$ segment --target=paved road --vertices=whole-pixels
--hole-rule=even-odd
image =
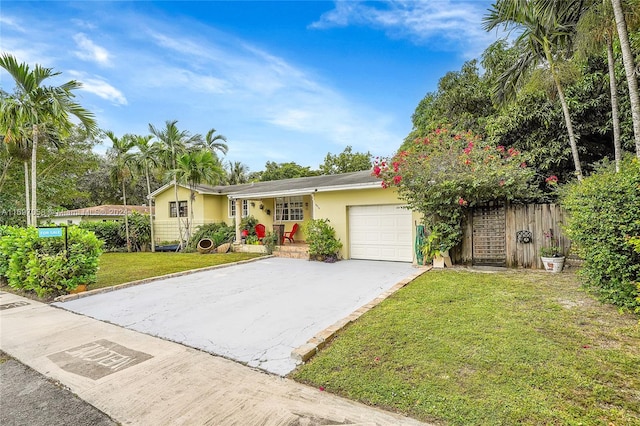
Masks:
[[[296,362],[290,356],[292,350],[303,344],[317,333],[369,302],[401,280],[415,273],[416,269],[407,263],[348,260],[331,264],[279,258],[270,258],[255,262],[173,278],[61,303],[53,304],[65,309],[151,335],[160,337],[232,359],[284,376],[295,368]]]
[[[106,415],[58,384],[53,382],[30,368],[12,359],[0,364],[0,423],[4,426],[63,426],[72,425],[113,426],[118,425]]]

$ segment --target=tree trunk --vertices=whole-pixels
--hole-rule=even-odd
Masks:
[[[154,224],[153,223],[153,203],[151,197],[150,184],[150,180],[148,170],[148,168],[145,164],[145,174],[147,186],[148,196],[147,196],[149,207],[150,232],[151,246],[151,252],[155,252]]]
[[[569,139],[576,175],[579,181],[583,181],[583,176],[574,132],[568,107],[560,81],[555,69],[555,64],[551,55],[548,45],[545,44],[544,49],[547,60],[550,66],[550,70],[556,86],[561,104]]]
[[[176,208],[176,217],[178,222],[179,240],[178,251],[182,250],[183,244],[182,227],[180,219],[179,197],[178,196],[178,188],[176,176],[174,174],[174,189]]]
[[[194,211],[193,206],[195,199],[195,192],[192,188],[190,191],[190,200],[189,204],[190,210],[190,222],[188,225],[186,232],[187,238],[187,242],[190,240],[191,236],[191,228],[193,227],[194,221]]]
[[[631,49],[621,0],[611,0],[616,23],[617,30],[620,43],[624,66],[626,76],[628,85],[631,108],[635,142],[636,156],[640,159],[640,97],[637,79],[635,73],[635,69],[634,58]]]
[[[611,109],[612,113],[613,138],[616,173],[620,171],[621,154],[622,150],[621,147],[620,130],[619,110],[617,92],[617,85],[615,73],[615,66],[612,39],[608,36],[606,39],[607,51],[608,67],[610,83]]]
[[[37,158],[38,136],[38,127],[34,124],[32,127],[32,140],[31,173],[31,196],[32,198],[30,215],[31,213],[31,226],[38,226],[37,217],[37,180],[36,178],[37,174],[36,170],[37,166]]]
[[[29,186],[29,168],[28,161],[25,160],[23,163],[24,167],[24,171],[25,193],[26,221],[27,227],[31,225],[30,197]]]
[[[124,208],[125,230],[126,238],[127,252],[131,252],[131,247],[129,230],[128,221],[128,215],[126,197],[125,180],[123,177],[122,184],[122,188],[123,200]]]

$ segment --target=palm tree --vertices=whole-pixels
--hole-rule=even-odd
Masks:
[[[177,126],[177,120],[166,120],[164,128],[157,128],[151,124],[149,124],[150,133],[158,140],[158,153],[159,163],[163,169],[169,172],[170,177],[173,181],[176,207],[176,217],[178,222],[179,242],[179,251],[183,246],[182,223],[180,219],[178,189],[178,182],[175,174],[178,168],[177,163],[179,157],[186,153],[188,148],[194,145],[203,143],[201,135],[192,135],[187,131],[180,131]]]
[[[27,226],[30,226],[32,217],[31,213],[29,185],[30,181],[29,176],[29,162],[31,155],[30,127],[26,129],[15,126],[13,129],[8,129],[4,137],[4,146],[8,155],[7,162],[2,178],[3,183],[8,168],[12,160],[15,159],[22,162],[24,171],[25,195],[26,221]]]
[[[229,169],[228,176],[228,182],[230,185],[243,184],[248,182],[248,176],[247,176],[249,169],[246,165],[239,161],[233,162],[229,161],[228,165]]]
[[[144,174],[146,180],[147,192],[147,197],[149,204],[150,214],[149,212],[150,221],[151,243],[151,251],[155,253],[155,245],[153,221],[153,206],[151,200],[150,171],[151,170],[158,166],[158,159],[159,147],[157,143],[151,145],[150,140],[154,137],[150,135],[146,136],[132,135],[131,138],[138,152],[134,154],[134,163],[138,168],[140,172]]]
[[[30,126],[31,153],[31,215],[30,224],[37,225],[37,156],[39,137],[43,129],[43,125],[50,125],[55,128],[57,133],[67,133],[71,127],[70,115],[77,117],[89,134],[96,132],[97,127],[93,114],[86,110],[73,100],[75,96],[73,91],[80,88],[81,84],[75,80],[71,80],[59,86],[43,86],[43,82],[52,77],[58,76],[60,72],[53,72],[52,68],[46,68],[36,65],[32,71],[27,63],[18,63],[15,57],[7,53],[0,55],[0,67],[4,68],[13,78],[16,85],[15,93],[5,98],[0,106],[0,133],[4,133],[11,128]]]
[[[594,51],[600,52],[603,46],[606,48],[609,79],[613,135],[614,153],[616,171],[619,171],[622,154],[618,96],[613,46],[613,41],[616,34],[615,22],[613,16],[611,5],[608,0],[602,0],[601,2],[597,2],[583,14],[578,24],[578,31],[577,46],[579,51],[589,53]]]
[[[631,108],[635,142],[636,156],[640,159],[640,95],[636,73],[636,69],[634,61],[634,57],[631,49],[625,16],[622,4],[622,0],[611,0],[614,15],[623,59],[624,67],[628,85]]]
[[[195,192],[196,186],[202,183],[215,184],[219,183],[225,177],[225,172],[216,156],[210,150],[201,149],[190,151],[180,156],[177,161],[177,168],[173,174],[178,182],[189,185],[190,191],[190,224],[193,225],[194,219],[194,212]],[[187,241],[190,237],[190,228],[188,225],[187,230]]]
[[[552,9],[553,14],[543,15],[539,2],[532,0],[497,0],[483,20],[486,31],[502,26],[507,30],[515,29],[522,31],[514,43],[520,54],[514,63],[500,79],[501,86],[498,91],[498,98],[503,101],[514,96],[517,90],[524,82],[529,74],[540,65],[545,64],[549,67],[562,108],[577,177],[581,181],[583,177],[575,135],[566,99],[557,68],[558,64],[570,46],[574,28],[579,16],[575,9],[567,7],[560,10],[560,5],[564,2],[553,2],[559,6]]]
[[[214,154],[218,151],[225,155],[227,154],[228,150],[227,140],[225,136],[219,134],[215,136],[216,129],[213,128],[208,131],[202,144],[203,147],[210,150]]]
[[[128,220],[128,215],[126,197],[126,181],[131,175],[131,163],[132,157],[129,152],[134,145],[133,140],[127,136],[120,138],[116,137],[114,133],[110,131],[106,131],[105,133],[112,143],[112,148],[109,149],[108,154],[113,162],[111,177],[112,181],[121,184],[122,197],[124,209],[125,228],[127,251],[131,252],[131,247]]]

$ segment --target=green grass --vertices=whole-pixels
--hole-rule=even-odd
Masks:
[[[422,420],[454,425],[640,425],[640,326],[637,316],[617,312],[614,308],[600,304],[581,291],[575,275],[570,273],[555,274],[519,271],[484,273],[451,270],[428,272],[352,324],[315,358],[292,373],[292,378],[365,403],[403,413]]]
[[[197,253],[158,253],[145,252],[141,253],[105,253],[101,255],[96,283],[90,285],[89,289],[101,288],[152,277],[160,276],[172,273],[235,262],[259,257],[259,254],[243,253],[209,254],[204,255]]]

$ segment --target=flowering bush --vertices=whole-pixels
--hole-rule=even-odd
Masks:
[[[409,205],[412,210],[422,213],[426,228],[437,235],[437,246],[430,251],[447,251],[461,242],[464,210],[484,202],[535,198],[539,192],[530,185],[536,171],[527,167],[526,158],[522,153],[512,148],[506,149],[502,146],[493,146],[470,132],[462,134],[451,133],[446,129],[437,129],[426,137],[417,139],[408,149],[400,151],[391,159],[375,158],[372,174],[382,179],[382,187],[397,187],[400,195]]]

